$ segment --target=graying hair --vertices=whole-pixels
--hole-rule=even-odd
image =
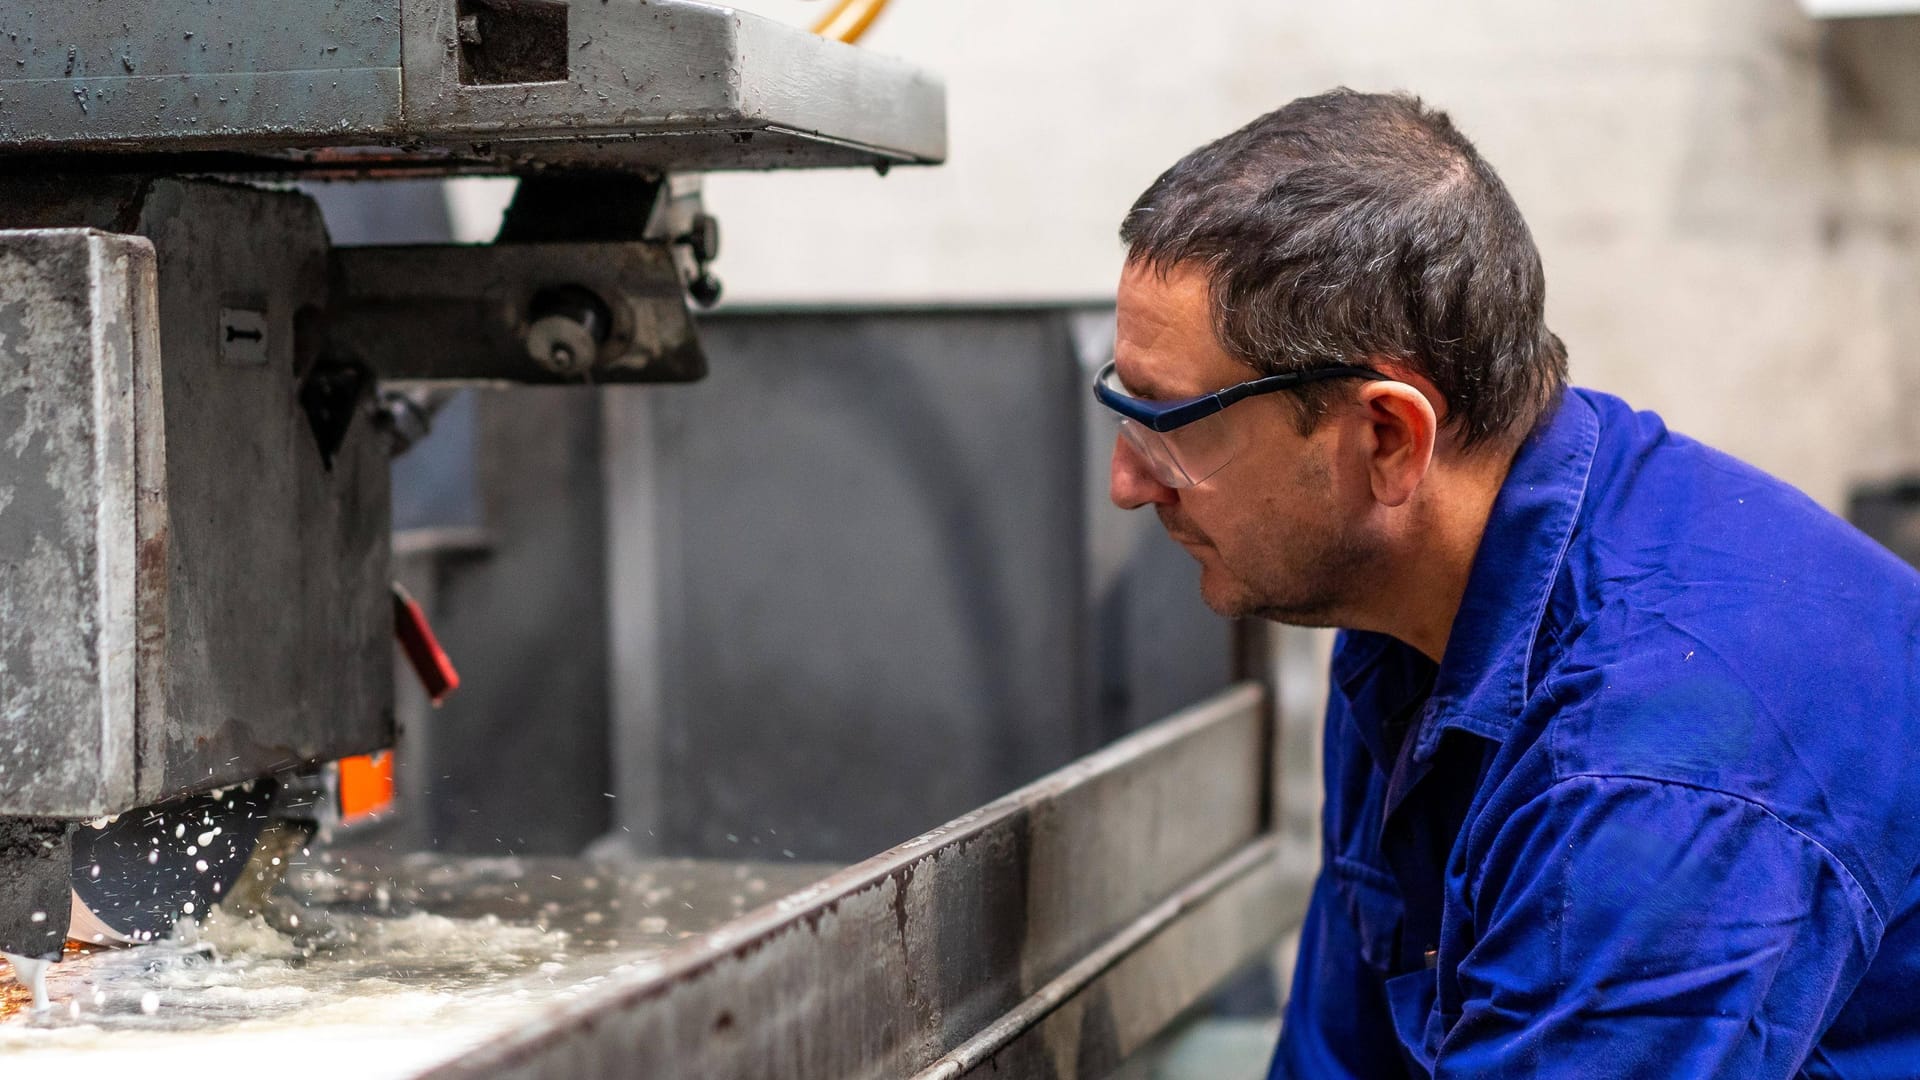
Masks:
[[[1567,350],[1544,323],[1545,282],[1540,258],[1524,219],[1500,179],[1446,115],[1405,94],[1364,94],[1343,88],[1291,103],[1184,157],[1143,192],[1121,226],[1130,260],[1163,272],[1178,264],[1198,265],[1208,275],[1216,334],[1224,348],[1264,374],[1386,357],[1424,375],[1444,397],[1463,446],[1525,436],[1554,405],[1567,382]],[[1297,390],[1303,431],[1310,431],[1337,395],[1354,393],[1352,383],[1317,383]]]

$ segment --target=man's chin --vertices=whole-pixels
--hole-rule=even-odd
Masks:
[[[1330,602],[1319,600],[1309,603],[1277,603],[1271,598],[1257,596],[1241,582],[1228,576],[1218,567],[1203,561],[1200,592],[1204,604],[1216,614],[1229,619],[1258,618],[1287,625],[1311,628],[1339,627],[1345,625],[1338,618]]]
[[[1258,612],[1261,607],[1240,582],[1228,578],[1220,568],[1206,560],[1201,560],[1201,572],[1200,593],[1204,604],[1216,614],[1229,619],[1245,618]]]

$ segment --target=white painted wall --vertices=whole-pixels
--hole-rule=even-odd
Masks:
[[[1881,74],[1907,60],[1920,73],[1920,17],[1897,17],[1833,31],[1787,0],[1619,0],[1601,5],[1533,0],[1323,0],[897,0],[863,43],[943,72],[950,91],[951,163],[933,170],[713,176],[707,200],[727,229],[719,270],[734,302],[956,301],[1078,299],[1108,295],[1121,257],[1114,230],[1136,194],[1180,154],[1295,96],[1337,85],[1414,91],[1450,111],[1506,178],[1533,224],[1548,266],[1551,322],[1571,347],[1576,379],[1663,412],[1674,425],[1764,466],[1837,507],[1850,483],[1920,466],[1920,428],[1908,403],[1920,390],[1920,123],[1920,80],[1838,78],[1831,69],[1863,46]],[[802,22],[823,9],[797,0],[755,0],[738,6]]]

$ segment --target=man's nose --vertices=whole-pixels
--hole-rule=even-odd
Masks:
[[[1122,436],[1116,436],[1110,470],[1110,499],[1120,509],[1131,510],[1154,504],[1171,504],[1177,498],[1174,490],[1159,482],[1137,450]]]

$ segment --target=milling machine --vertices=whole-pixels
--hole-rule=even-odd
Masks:
[[[67,940],[154,941],[217,904],[266,906],[259,883],[337,811],[335,761],[395,745],[394,641],[436,698],[458,681],[411,600],[393,586],[389,457],[418,437],[436,385],[563,386],[694,382],[709,368],[689,302],[712,303],[719,235],[694,179],[701,171],[935,164],[945,156],[944,89],[915,68],[778,23],[691,0],[214,0],[136,5],[45,5],[1,16],[0,149],[0,947],[22,970],[59,957]],[[922,836],[681,942],[676,950],[447,1064],[436,1075],[957,1076],[982,1068],[1099,1076],[1276,935],[1292,898],[1274,828],[1271,711],[1258,687],[1242,686]],[[314,200],[289,183],[510,174],[519,185],[492,244],[336,247]]]
[[[404,383],[593,384],[694,381],[706,371],[686,299],[714,300],[718,231],[689,179],[701,170],[935,163],[945,154],[943,89],[914,68],[768,20],[683,1],[566,4],[560,0],[355,0],[265,5],[237,1],[208,4],[45,5],[0,16],[0,200],[0,425],[7,449],[0,470],[0,952],[53,959],[69,936],[69,883],[88,917],[81,939],[150,940],[223,899],[268,822],[310,823],[327,802],[311,767],[394,743],[391,661],[396,630],[432,684],[448,678],[411,607],[390,592],[388,449],[420,420],[414,399],[380,390]],[[495,244],[335,249],[315,203],[282,181],[471,174],[524,177]]]

